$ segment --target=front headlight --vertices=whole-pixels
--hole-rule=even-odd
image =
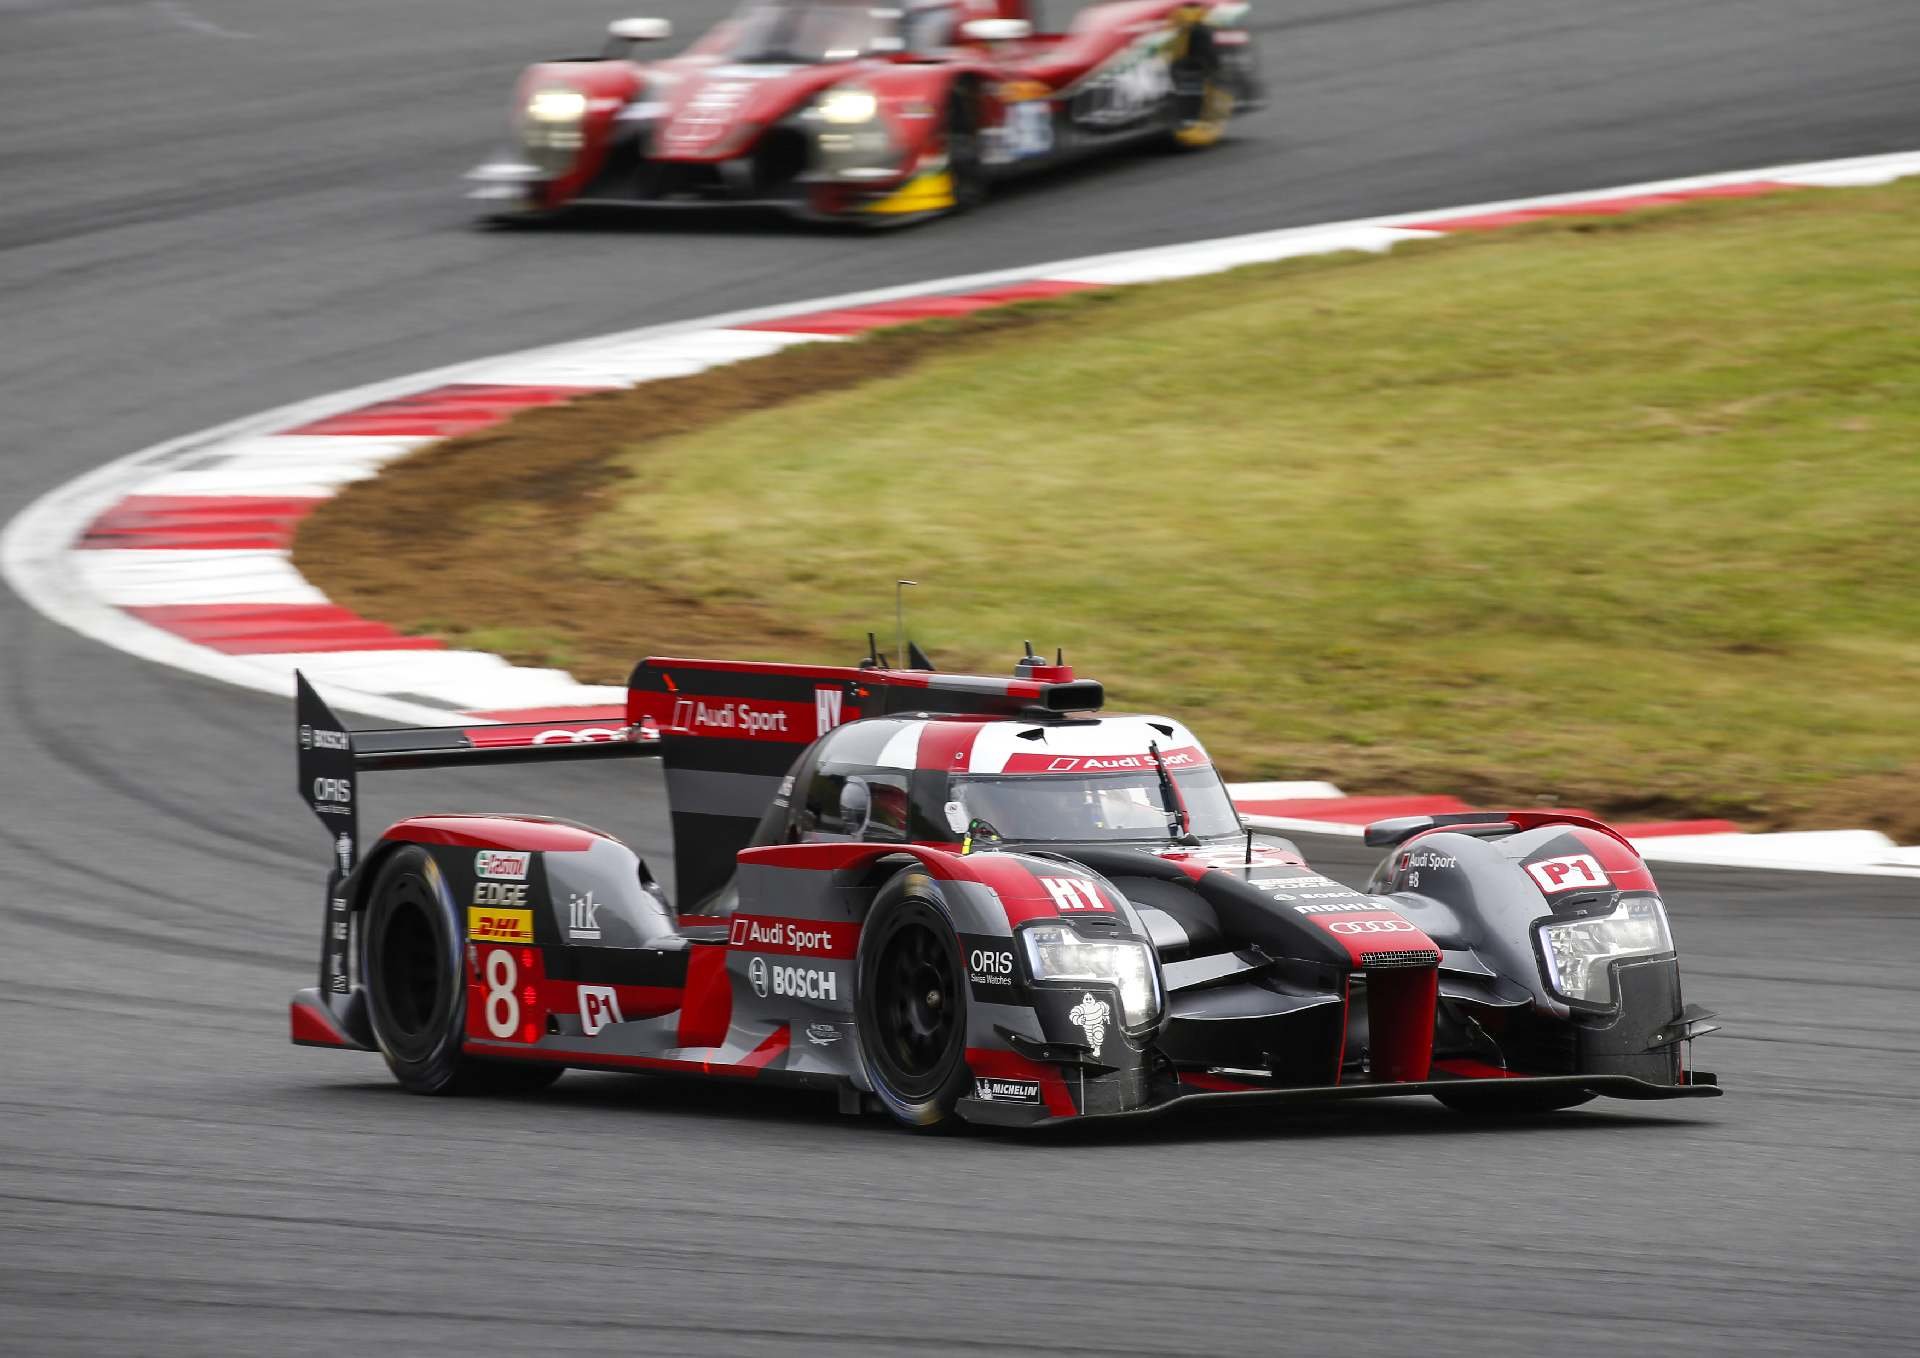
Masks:
[[[817,115],[826,122],[842,125],[860,124],[872,121],[878,112],[878,97],[869,90],[857,87],[845,86],[831,89],[824,94],[816,106]]]
[[[1144,1027],[1158,1017],[1159,1006],[1157,978],[1150,947],[1134,940],[1088,940],[1065,926],[1048,925],[1026,929],[1023,937],[1033,980],[1113,984],[1119,991],[1126,1027],[1133,1029]]]
[[[584,93],[572,88],[558,87],[537,90],[530,95],[525,110],[526,117],[532,121],[544,123],[565,123],[578,121],[585,115],[588,101]]]
[[[1660,898],[1646,895],[1625,897],[1609,916],[1552,922],[1538,926],[1542,954],[1552,989],[1565,998],[1600,1005],[1612,1004],[1611,963],[1617,959],[1671,953],[1674,949]]]

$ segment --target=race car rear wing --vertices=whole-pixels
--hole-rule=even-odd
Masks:
[[[299,790],[303,799],[334,838],[336,873],[343,877],[356,862],[358,843],[358,772],[486,765],[571,762],[656,757],[661,746],[651,727],[620,722],[562,721],[474,724],[469,726],[368,729],[348,729],[300,673],[295,674]]]

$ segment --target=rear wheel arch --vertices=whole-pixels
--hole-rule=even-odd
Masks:
[[[466,938],[463,916],[435,856],[426,845],[395,841],[370,862],[364,900],[359,951],[362,981],[373,1038],[397,1081],[410,1092],[429,1094],[529,1092],[552,1083],[564,1070],[557,1064],[485,1061],[464,1052],[467,993]]]

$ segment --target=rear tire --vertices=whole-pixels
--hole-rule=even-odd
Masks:
[[[430,1094],[531,1092],[552,1084],[565,1069],[560,1065],[476,1060],[461,1053],[465,1024],[464,929],[446,881],[429,853],[417,846],[404,846],[388,855],[376,876],[362,924],[362,969],[373,1036],[396,1080],[411,1093]]]
[[[1441,1104],[1463,1115],[1482,1118],[1506,1118],[1536,1116],[1585,1104],[1597,1097],[1592,1091],[1562,1088],[1503,1089],[1495,1087],[1464,1089],[1434,1095]]]
[[[860,948],[856,1020],[863,1063],[876,1095],[899,1123],[920,1130],[947,1129],[957,1125],[953,1108],[972,1084],[965,1056],[968,1015],[967,988],[958,940],[939,902],[936,889],[922,871],[908,869],[883,888],[863,930]]]

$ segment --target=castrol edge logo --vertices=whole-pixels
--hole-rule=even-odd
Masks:
[[[531,863],[531,851],[480,850],[476,855],[475,866],[476,877],[486,879],[520,881],[525,880]]]

